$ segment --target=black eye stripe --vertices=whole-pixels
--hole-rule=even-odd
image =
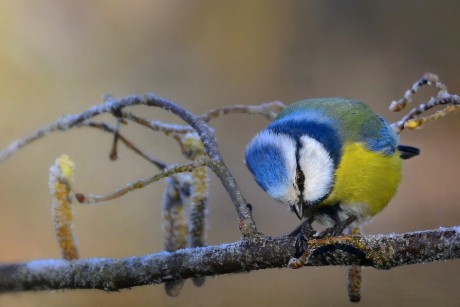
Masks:
[[[299,198],[299,200],[303,202],[304,185],[305,181],[305,176],[302,170],[301,170],[299,161],[300,159],[300,151],[302,147],[302,142],[301,144],[300,140],[296,140],[296,168],[295,183],[300,193]]]
[[[297,167],[295,180],[298,188],[301,193],[303,193],[304,190],[305,176],[304,174],[298,165]]]

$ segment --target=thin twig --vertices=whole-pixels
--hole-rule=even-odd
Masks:
[[[5,160],[22,147],[54,131],[64,131],[82,123],[87,120],[103,113],[111,113],[119,116],[123,116],[122,109],[131,106],[142,105],[157,107],[167,110],[178,116],[194,129],[198,134],[212,163],[208,165],[216,174],[219,178],[227,191],[238,213],[239,225],[240,230],[245,237],[251,237],[259,234],[252,217],[251,207],[244,198],[233,176],[225,164],[219,150],[212,131],[202,118],[208,119],[231,112],[243,112],[241,107],[231,107],[223,108],[223,111],[212,111],[201,116],[196,116],[178,105],[166,99],[151,93],[141,96],[137,95],[129,96],[118,99],[106,99],[105,103],[92,107],[83,112],[73,115],[67,115],[60,118],[51,124],[42,128],[36,130],[29,135],[10,144],[4,151],[0,152],[0,163]],[[270,118],[275,114],[267,111],[267,107],[276,107],[281,108],[282,104],[278,102],[274,102],[265,106],[256,112],[253,108],[246,108],[251,115],[259,112]]]
[[[225,164],[219,150],[212,131],[206,123],[200,117],[193,114],[176,104],[164,98],[149,93],[142,97],[136,96],[130,96],[113,102],[107,111],[114,109],[119,109],[125,107],[139,104],[143,104],[149,106],[159,107],[171,112],[179,117],[192,127],[196,131],[204,145],[205,150],[211,161],[208,166],[214,171],[221,181],[232,201],[238,214],[240,232],[246,237],[258,236],[258,232],[253,219],[251,209],[241,192],[235,179]]]
[[[146,179],[142,179],[132,183],[127,184],[124,188],[119,189],[112,193],[107,195],[94,195],[90,194],[86,195],[82,193],[75,193],[77,200],[81,203],[88,204],[111,200],[122,196],[133,190],[142,188],[154,182],[158,181],[163,178],[168,177],[174,174],[186,172],[190,172],[197,168],[202,166],[209,165],[210,161],[207,159],[199,159],[189,164],[177,165],[171,166],[167,168],[162,172],[151,177]]]
[[[175,134],[181,134],[193,131],[193,130],[190,126],[184,125],[167,124],[160,121],[146,119],[132,113],[124,111],[122,111],[123,118],[131,121],[157,132],[162,132],[166,135]]]
[[[402,98],[396,101],[392,101],[391,106],[390,104],[389,110],[394,112],[398,112],[404,109],[407,105],[409,103],[412,101],[412,96],[422,87],[426,85],[430,85],[434,82],[438,82],[438,78],[437,76],[433,74],[427,73],[420,79],[414,83],[410,89],[406,90]]]
[[[427,103],[423,103],[413,109],[400,120],[391,124],[395,132],[399,133],[406,128],[411,129],[415,129],[420,127],[427,121],[432,121],[442,117],[453,111],[460,109],[460,96],[449,94],[446,85],[439,81],[438,76],[430,73],[427,73],[410,88],[405,93],[403,97],[397,101],[393,101],[390,106],[389,110],[396,112],[403,110],[412,99],[412,97],[422,86],[434,84],[438,91],[436,96],[431,98]],[[439,111],[434,114],[427,117],[418,117],[418,116],[435,107],[442,105],[448,105],[445,109]]]
[[[269,120],[273,120],[281,110],[285,108],[284,102],[276,101],[265,103],[258,105],[232,105],[214,109],[206,112],[199,116],[202,119],[206,122],[224,115],[235,113],[241,114],[258,115],[263,116]],[[190,126],[169,124],[159,121],[146,119],[132,113],[124,111],[122,111],[123,118],[134,122],[155,131],[163,132],[167,135],[176,134],[184,134],[193,130]]]
[[[76,289],[98,289],[108,291],[115,291],[136,286],[161,283],[172,280],[184,279],[200,276],[214,276],[223,274],[245,272],[256,270],[274,268],[285,268],[291,258],[295,258],[304,251],[299,237],[286,237],[277,238],[259,237],[229,244],[189,249],[183,249],[173,252],[163,252],[155,254],[118,259],[97,258],[71,261],[59,260],[38,260],[22,263],[0,265],[0,293],[36,290]],[[454,227],[402,234],[338,237],[336,242],[324,242],[325,239],[309,242],[316,247],[306,266],[346,265],[355,265],[368,266],[384,270],[406,265],[448,260],[460,258],[460,227]]]
[[[280,101],[275,101],[271,102],[265,103],[258,105],[238,105],[226,106],[221,108],[217,108],[209,111],[205,113],[200,116],[204,121],[209,122],[211,119],[223,116],[224,115],[232,113],[240,113],[254,115],[261,115],[265,117],[270,121],[274,119],[280,111],[284,109],[285,105]]]
[[[158,169],[163,170],[168,166],[167,164],[141,150],[119,132],[118,133],[118,139],[128,148],[132,150],[143,158],[157,167]],[[115,129],[107,124],[106,123],[88,122],[84,122],[77,126],[80,127],[87,127],[96,128],[101,130],[112,134],[115,133]]]
[[[204,120],[171,101],[151,93],[142,96],[136,95],[128,96],[118,99],[109,100],[99,105],[90,108],[78,114],[64,116],[47,126],[39,129],[27,136],[10,144],[4,151],[0,152],[0,163],[22,147],[31,142],[53,131],[62,131],[67,130],[83,122],[100,114],[106,113],[119,114],[123,108],[138,105],[143,105],[161,108],[174,114],[179,117],[192,127],[198,134],[211,161],[208,166],[214,171],[221,181],[232,201],[238,214],[240,232],[246,237],[253,237],[259,234],[252,216],[251,207],[244,198],[235,179],[225,164],[219,150],[212,131]]]

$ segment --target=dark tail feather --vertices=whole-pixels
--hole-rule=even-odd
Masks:
[[[400,154],[400,158],[405,160],[413,157],[419,155],[420,151],[419,149],[414,147],[402,145],[400,145],[396,148],[399,150]]]

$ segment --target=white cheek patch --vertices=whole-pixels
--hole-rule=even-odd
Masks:
[[[334,165],[333,160],[322,144],[316,140],[308,136],[304,136],[300,139],[302,146],[299,152],[299,165],[305,177],[303,197],[305,201],[310,202],[318,201],[329,193],[332,187],[334,178]]]
[[[284,160],[283,162],[285,167],[286,177],[284,182],[278,182],[278,184],[267,187],[267,193],[273,198],[283,203],[291,203],[298,199],[298,193],[293,184],[296,172],[296,166],[297,166],[295,154],[296,150],[296,141],[287,135],[275,133],[269,130],[262,130],[252,141],[248,147],[251,146],[255,148],[262,148],[267,146],[277,148],[281,153]]]

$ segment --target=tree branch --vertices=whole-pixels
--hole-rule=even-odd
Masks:
[[[119,259],[43,260],[12,264],[0,264],[0,293],[34,290],[75,289],[99,289],[107,291],[114,291],[135,286],[164,282],[169,295],[178,295],[181,286],[175,287],[177,282],[189,278],[200,281],[206,276],[243,272],[272,268],[299,268],[305,266],[346,265],[355,267],[368,266],[380,269],[388,269],[404,265],[460,258],[460,226],[412,233],[368,236],[356,235],[323,238],[311,237],[304,239],[307,233],[302,232],[298,235],[275,238],[266,237],[258,232],[252,217],[251,208],[242,195],[237,183],[224,162],[214,137],[213,130],[206,124],[209,120],[230,113],[260,114],[271,120],[285,106],[279,102],[266,103],[259,106],[235,105],[212,110],[201,115],[195,115],[175,103],[153,94],[146,94],[113,99],[107,99],[104,103],[77,114],[64,116],[54,122],[11,144],[0,155],[0,163],[25,145],[54,131],[64,131],[74,127],[88,126],[114,133],[114,149],[118,139],[131,149],[165,171],[149,179],[137,182],[108,196],[117,196],[179,171],[190,171],[201,165],[188,165],[186,169],[167,168],[165,163],[156,161],[136,147],[119,133],[118,129],[104,124],[93,123],[88,120],[103,113],[112,113],[118,120],[118,125],[127,119],[179,139],[194,129],[204,148],[206,165],[214,171],[221,181],[235,206],[243,239],[233,243],[216,246],[191,248],[142,256]],[[448,94],[447,89],[434,75],[427,75],[410,88],[403,98],[393,103],[391,108],[397,110],[403,109],[417,90],[425,84],[435,83],[439,94],[425,104],[415,108],[393,126],[398,133],[405,128],[417,128],[426,121],[439,118],[450,112],[460,109],[460,97]],[[180,117],[188,125],[171,125],[145,119],[124,111],[125,107],[143,105],[161,108]],[[355,271],[352,301],[359,301],[359,271]],[[448,105],[444,109],[426,117],[421,117],[422,113],[438,105]],[[108,197],[85,197],[77,193],[79,200],[100,200]]]
[[[235,179],[225,164],[219,150],[212,131],[201,116],[195,115],[173,102],[152,93],[148,93],[144,95],[136,95],[128,96],[118,99],[110,99],[100,105],[94,106],[80,113],[73,115],[67,115],[58,119],[50,125],[38,129],[29,135],[10,144],[4,151],[0,152],[0,162],[5,160],[18,150],[29,143],[42,137],[51,132],[67,130],[80,124],[87,120],[104,113],[120,114],[122,109],[128,107],[138,105],[143,105],[161,108],[174,114],[179,117],[192,127],[197,133],[203,143],[205,150],[212,162],[208,165],[219,178],[230,197],[234,205],[238,215],[239,223],[239,228],[244,237],[253,237],[259,234],[252,216],[251,207],[244,198]]]
[[[435,97],[431,97],[429,101],[414,108],[400,120],[391,124],[396,133],[401,133],[405,128],[412,129],[420,128],[426,121],[433,121],[445,116],[449,113],[460,110],[460,97],[457,95],[453,95],[448,93],[446,85],[440,81],[437,75],[430,73],[426,73],[421,79],[414,83],[412,87],[405,92],[404,96],[400,99],[391,103],[389,110],[394,112],[398,112],[404,109],[412,100],[412,96],[422,87],[426,85],[435,85],[438,92]],[[432,108],[439,106],[447,106],[446,108],[426,117],[422,117],[421,115]]]
[[[307,252],[311,253],[306,266],[346,265],[370,266],[379,269],[389,269],[403,265],[448,260],[460,258],[460,227],[453,227],[411,233],[367,236],[357,235],[332,238],[334,242],[321,239],[308,241],[313,248],[308,247],[300,238],[287,236],[276,238],[260,237],[217,246],[183,249],[173,252],[163,252],[155,254],[119,259],[96,258],[70,261],[60,260],[35,260],[23,263],[0,265],[0,293],[21,291],[67,289],[98,289],[108,291],[115,291],[136,286],[162,283],[168,281],[203,276],[211,276],[272,268],[285,268],[292,258],[296,258]]]
[[[172,175],[187,172],[193,172],[196,168],[204,166],[209,165],[210,161],[206,158],[202,158],[194,161],[194,162],[187,164],[168,166],[164,171],[146,179],[141,179],[131,183],[127,184],[122,188],[117,189],[116,191],[110,194],[106,195],[96,195],[90,194],[86,195],[82,193],[75,193],[77,200],[81,203],[88,204],[106,201],[111,200],[126,194],[131,191],[142,188],[161,179],[172,176]]]
[[[167,164],[154,157],[149,155],[140,149],[136,146],[123,135],[114,128],[107,124],[102,122],[101,123],[93,122],[84,122],[76,127],[89,127],[99,129],[105,132],[112,134],[118,133],[118,137],[121,142],[127,147],[146,160],[157,167],[158,169],[163,170],[169,166]]]

